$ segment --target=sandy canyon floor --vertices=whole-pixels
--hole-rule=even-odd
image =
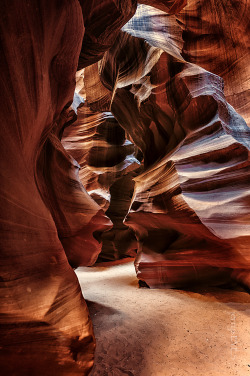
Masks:
[[[116,265],[78,268],[76,272],[80,282],[84,296],[87,302],[94,327],[97,343],[94,367],[90,376],[183,376],[187,375],[198,376],[226,376],[231,375],[250,376],[250,295],[243,291],[233,291],[223,288],[210,288],[188,291],[165,289],[157,289],[139,288],[132,261]]]

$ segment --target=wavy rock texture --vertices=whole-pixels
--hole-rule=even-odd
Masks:
[[[143,1],[133,18],[137,5],[136,1],[94,0],[11,2],[1,0],[1,27],[0,62],[1,69],[0,192],[1,216],[0,220],[1,276],[1,370],[4,375],[87,375],[92,367],[95,343],[91,322],[73,267],[94,264],[101,250],[101,238],[103,242],[102,259],[115,259],[134,252],[137,247],[136,271],[139,279],[146,281],[150,286],[184,286],[201,282],[218,283],[233,278],[249,286],[250,245],[249,238],[249,129],[242,117],[249,122],[247,39],[249,30],[247,1],[201,1],[195,0]],[[76,78],[78,96],[74,93],[77,66],[79,71]],[[78,121],[70,107],[74,97],[72,107],[78,114]]]
[[[206,282],[214,284],[223,282],[233,277],[249,286],[250,245],[249,210],[249,129],[243,119],[226,101],[223,91],[223,80],[218,76],[193,63],[188,62],[187,53],[187,31],[183,34],[183,29],[191,28],[192,12],[196,3],[190,2],[189,6],[175,16],[169,16],[163,12],[144,5],[139,6],[135,16],[123,27],[123,31],[119,33],[115,44],[104,56],[98,67],[99,80],[95,80],[88,96],[95,107],[104,111],[108,105],[118,121],[142,152],[145,172],[136,178],[133,199],[124,223],[134,230],[138,240],[138,252],[136,267],[138,277],[151,286],[182,286]],[[205,21],[201,16],[200,22],[194,17],[197,34]],[[243,77],[237,87],[245,97],[244,86],[245,82]],[[222,32],[220,44],[227,45],[227,39]],[[197,47],[195,63],[202,60]],[[210,30],[214,30],[215,21],[211,15]],[[206,68],[212,68],[213,61],[208,59]],[[227,98],[232,99],[229,94],[230,89],[226,89]],[[210,8],[215,9],[213,2],[209,2]],[[227,86],[232,85],[232,81],[226,81]]]
[[[224,91],[226,99],[245,120],[250,127],[250,103],[249,99],[250,95],[249,82],[250,71],[249,64],[249,36],[250,26],[249,22],[250,4],[248,0],[229,0],[231,1],[223,0],[219,2],[212,0],[207,1],[189,0],[187,5],[177,16],[178,23],[183,31],[183,38],[184,44],[182,52],[185,60],[197,64],[205,69],[218,75],[223,78],[225,85]]]
[[[126,139],[125,132],[120,126],[114,116],[109,112],[100,112],[94,111],[85,103],[79,106],[77,110],[78,118],[76,122],[65,129],[62,142],[66,150],[70,153],[79,164],[80,168],[80,179],[89,194],[106,213],[114,225],[113,228],[102,236],[102,253],[98,260],[115,260],[130,255],[135,256],[135,251],[137,247],[135,237],[132,231],[123,224],[123,220],[129,208],[134,186],[132,179],[135,175],[135,170],[138,170],[140,163],[135,156],[136,151],[134,146],[130,141]]]
[[[184,8],[187,4],[187,0],[140,0],[139,3],[151,6],[159,9],[170,14],[174,14],[178,12]]]
[[[89,265],[94,263],[101,249],[99,241],[100,233],[111,228],[112,224],[103,211],[87,193],[80,182],[78,175],[79,166],[65,151],[60,141],[63,129],[75,120],[69,107],[72,101],[75,87],[75,77],[84,29],[82,10],[78,1],[51,2],[45,0],[23,3],[2,1],[1,6],[1,136],[1,185],[0,189],[1,205],[1,235],[0,239],[1,257],[1,321],[1,371],[6,375],[65,375],[88,374],[93,364],[95,341],[87,309],[75,274],[70,266]],[[127,7],[125,13],[131,15],[134,9]]]
[[[78,0],[82,8],[85,30],[82,46],[82,48],[79,59],[79,68],[83,68],[101,59],[106,50],[107,50],[112,46],[121,27],[132,17],[135,12],[137,4],[137,0],[93,0],[89,1],[85,0]]]

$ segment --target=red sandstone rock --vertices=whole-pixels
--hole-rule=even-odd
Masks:
[[[249,23],[250,3],[246,0],[223,0],[219,2],[211,0],[191,0],[183,10],[176,15],[178,23],[183,31],[183,39],[184,43],[182,53],[185,60],[198,65],[209,71],[218,75],[224,79],[224,90],[226,99],[245,120],[250,127],[250,117],[249,62]]]
[[[159,9],[169,14],[173,14],[177,13],[183,9],[187,4],[187,0],[140,0],[139,3],[151,6]]]
[[[100,80],[96,80],[95,89],[90,93],[99,93],[101,97],[91,100],[99,109],[110,101],[111,110],[116,118],[143,153],[145,172],[135,179],[136,183],[132,204],[125,222],[137,234],[139,252],[136,263],[138,277],[152,286],[182,286],[203,282],[215,284],[242,275],[241,281],[249,286],[249,248],[250,244],[248,215],[249,147],[249,129],[244,121],[226,101],[223,92],[223,82],[221,78],[203,69],[197,65],[186,62],[182,55],[182,45],[179,38],[180,28],[175,16],[167,17],[161,12],[145,6],[140,6],[135,16],[123,29],[116,40],[116,44],[107,52],[99,65]],[[159,49],[159,43],[165,30],[160,27],[161,23],[166,25],[166,30],[172,30],[172,39],[165,41]],[[106,87],[105,102],[101,94],[101,82]]]
[[[20,3],[3,0],[1,4],[1,105],[0,191],[1,211],[0,227],[1,281],[1,370],[4,375],[88,375],[93,363],[94,343],[93,330],[77,279],[70,265],[90,265],[95,262],[101,249],[100,241],[103,230],[103,259],[122,257],[135,248],[133,231],[136,235],[138,252],[136,265],[137,277],[152,286],[185,286],[202,282],[213,284],[233,278],[249,286],[250,245],[249,236],[249,130],[241,115],[249,122],[247,32],[247,1],[187,1],[141,1],[160,9],[140,5],[134,18],[119,31],[135,12],[137,2],[108,0],[50,2],[46,0]],[[69,107],[73,99],[76,67],[88,67],[77,76],[78,91],[87,101],[78,108],[78,121]],[[141,150],[143,172],[134,171],[139,154],[137,148]],[[133,188],[132,177],[136,180],[130,209],[129,202]],[[60,141],[64,130],[64,146],[72,156],[65,151]],[[105,209],[115,226],[110,230],[111,222],[104,213]],[[121,222],[126,217],[127,230]],[[223,78],[225,82],[225,96],[223,95]]]
[[[113,223],[114,227],[102,236],[102,253],[100,256],[102,260],[113,260],[118,259],[127,255],[135,255],[135,251],[137,247],[135,237],[132,231],[128,227],[123,224],[123,220],[127,213],[133,192],[134,184],[132,179],[135,175],[134,170],[138,170],[140,164],[135,155],[136,152],[135,147],[129,140],[126,140],[124,131],[110,112],[100,112],[94,111],[85,103],[79,106],[77,110],[78,118],[76,122],[65,129],[62,142],[65,148],[75,159],[79,163],[80,169],[80,179],[89,194],[106,213]],[[88,97],[88,103],[92,108],[92,105]]]
[[[136,9],[137,4],[136,0],[93,0],[89,1],[85,0],[79,0],[82,8],[85,30],[82,47],[79,59],[79,68],[83,68],[101,59],[106,50],[112,46],[120,29],[133,15]]]
[[[95,234],[110,228],[111,223],[100,208],[85,191],[78,177],[78,165],[63,149],[60,140],[63,128],[72,121],[71,112],[67,109],[72,101],[75,85],[75,77],[84,29],[81,7],[77,1],[50,2],[45,0],[23,3],[2,1],[1,6],[1,147],[0,151],[1,181],[0,193],[1,201],[1,235],[0,239],[1,259],[1,321],[1,370],[4,375],[42,375],[87,374],[92,367],[95,345],[92,327],[84,300],[76,276],[68,262],[75,266],[80,264],[89,265],[95,261],[100,251],[100,243],[94,238]]]

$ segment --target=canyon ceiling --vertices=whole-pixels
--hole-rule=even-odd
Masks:
[[[250,289],[250,175],[249,14],[249,0],[146,0],[139,3],[133,0],[53,0],[13,1],[1,0],[0,46],[1,88],[0,206],[1,290],[1,369],[4,375],[88,375],[93,365],[95,342],[91,321],[74,269],[79,266],[91,266],[97,261],[112,261],[127,257],[135,257],[135,272],[139,280],[146,282],[149,287],[182,287],[201,284],[216,285],[234,280]]]

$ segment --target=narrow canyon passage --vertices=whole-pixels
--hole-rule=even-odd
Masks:
[[[250,289],[250,173],[249,26],[250,0],[14,0],[0,0],[0,226],[0,376],[207,376],[250,375],[249,293]]]
[[[157,289],[139,288],[134,270],[133,261],[111,266],[80,267],[76,271],[84,296],[87,301],[94,328],[97,344],[95,358],[95,364],[90,376],[120,376],[124,375],[135,376],[182,376],[186,375],[207,376],[250,375],[250,329],[249,325],[250,307],[250,296],[241,289],[234,291],[223,288],[207,288],[190,291],[186,291],[170,289]]]

